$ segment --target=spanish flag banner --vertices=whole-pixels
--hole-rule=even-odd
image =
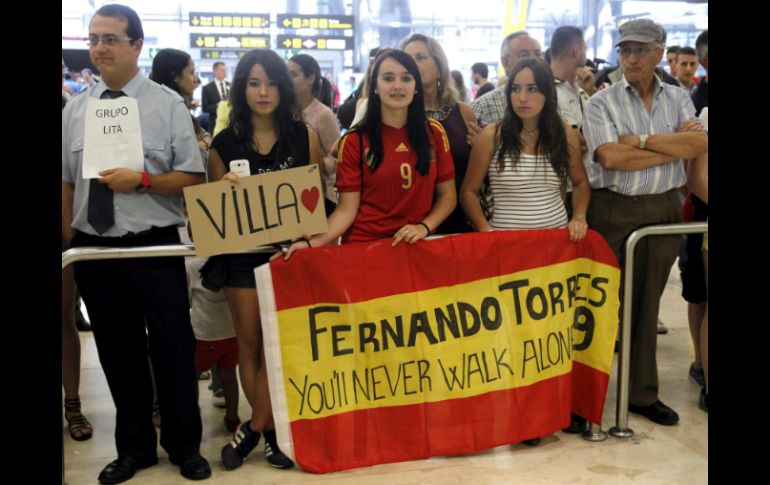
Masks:
[[[571,411],[599,424],[605,400],[618,322],[620,271],[607,242],[593,230],[579,243],[571,242],[565,229],[464,234],[391,247],[391,239],[298,251],[289,261],[278,260],[256,269],[270,393],[279,442],[282,450],[306,471],[321,473],[391,462],[478,451],[550,434],[569,425]]]

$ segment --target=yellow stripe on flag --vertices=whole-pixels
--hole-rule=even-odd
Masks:
[[[571,261],[457,285],[397,295],[349,304],[319,303],[278,312],[283,372],[290,420],[319,418],[353,410],[431,402],[474,396],[490,392],[526,386],[570,372],[574,359],[609,375],[618,316],[618,268],[582,258]]]

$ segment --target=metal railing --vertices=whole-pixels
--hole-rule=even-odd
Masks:
[[[186,256],[195,256],[194,243],[186,244],[118,248],[112,247],[82,247],[70,249],[62,253],[62,270],[72,263],[88,260],[120,259],[154,257]],[[239,251],[237,253],[272,253],[276,251],[276,247],[267,245]],[[433,235],[423,239],[432,240],[448,236],[446,235]]]
[[[88,260],[123,259],[144,258],[148,257],[195,256],[195,248],[194,244],[177,244],[175,245],[165,245],[138,247],[123,248],[107,247],[83,247],[70,249],[62,253],[62,270],[72,263]],[[242,253],[252,253],[275,252],[275,248],[271,246],[260,246],[247,250],[239,251]]]
[[[69,249],[61,254],[61,270],[72,264],[81,261],[95,261],[101,259],[153,258],[168,256],[195,256],[195,244],[189,244],[171,244],[160,246],[146,246],[130,248],[117,248],[101,246],[92,246]],[[254,253],[275,253],[275,246],[257,246],[257,247],[234,252],[239,254]],[[454,236],[454,234],[437,234],[423,238],[428,241],[448,236]]]
[[[633,429],[628,428],[628,418],[630,358],[630,337],[634,265],[634,256],[637,245],[644,237],[656,235],[678,235],[708,232],[708,222],[693,222],[650,226],[639,229],[630,234],[625,244],[625,263],[623,285],[623,299],[622,306],[623,310],[621,324],[621,342],[619,356],[617,391],[616,424],[608,432],[614,436],[621,438],[628,438],[634,435]]]
[[[176,245],[166,245],[139,247],[120,248],[110,247],[83,247],[70,249],[62,253],[62,270],[72,263],[88,260],[123,259],[151,257],[186,256],[195,256],[194,244],[178,244]]]

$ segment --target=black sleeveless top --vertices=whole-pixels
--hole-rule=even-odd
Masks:
[[[302,166],[310,164],[310,155],[308,131],[304,122],[295,121],[293,125],[295,137],[290,143],[280,139],[275,143],[268,154],[261,154],[251,146],[247,148],[240,143],[231,127],[226,128],[219,133],[212,142],[211,147],[215,149],[224,163],[225,172],[229,171],[229,164],[231,160],[245,159],[249,161],[250,171],[252,175]]]
[[[310,153],[308,129],[304,122],[295,121],[293,127],[293,139],[281,138],[288,135],[280,135],[268,154],[261,154],[252,147],[245,147],[235,136],[235,132],[229,127],[221,131],[212,141],[211,148],[215,149],[224,163],[225,172],[229,171],[229,164],[232,160],[245,159],[249,161],[250,171],[252,175],[287,169],[310,164]],[[216,292],[228,284],[232,277],[231,273],[237,273],[243,279],[244,268],[253,268],[267,262],[272,255],[264,252],[254,254],[223,254],[210,257],[200,270],[203,286],[211,291]],[[249,287],[255,287],[253,270],[246,270]]]
[[[455,169],[455,188],[458,195],[456,208],[435,230],[435,234],[449,234],[471,232],[473,228],[466,222],[467,218],[460,202],[459,195],[461,186],[467,171],[468,161],[471,147],[467,142],[467,136],[468,130],[461,113],[459,104],[455,104],[447,117],[439,121],[444,128],[449,141]]]

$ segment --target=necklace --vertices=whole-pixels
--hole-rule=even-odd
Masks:
[[[454,108],[451,104],[450,106],[445,106],[441,108],[436,109],[432,109],[426,108],[426,116],[433,119],[438,121],[442,121],[446,119]]]
[[[525,132],[531,137],[535,137],[535,132],[539,129],[537,128],[530,130],[524,127],[522,127]]]

